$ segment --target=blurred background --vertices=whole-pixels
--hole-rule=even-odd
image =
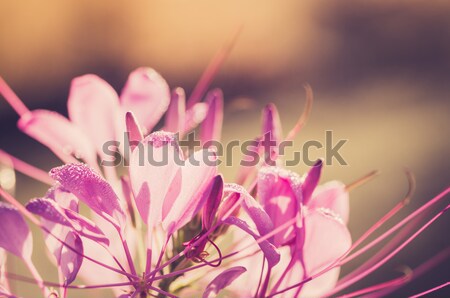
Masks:
[[[129,73],[139,66],[150,66],[160,72],[172,88],[180,86],[190,93],[208,62],[238,27],[242,26],[242,31],[230,56],[211,86],[223,88],[225,103],[224,141],[253,139],[260,131],[260,111],[268,102],[275,102],[279,109],[285,133],[294,125],[301,112],[305,99],[303,84],[310,83],[316,95],[313,110],[307,125],[294,141],[298,149],[307,140],[325,141],[325,130],[332,130],[334,139],[348,139],[341,152],[348,165],[333,164],[326,167],[321,181],[337,179],[347,184],[376,168],[383,173],[375,180],[351,193],[350,229],[354,240],[399,201],[408,189],[403,167],[411,169],[417,177],[417,190],[411,203],[402,214],[407,214],[449,186],[450,178],[450,20],[450,3],[446,1],[255,1],[73,1],[2,1],[0,5],[0,73],[30,109],[42,108],[54,110],[67,115],[66,103],[70,82],[73,77],[88,73],[100,75],[119,92]],[[397,267],[403,265],[414,268],[450,245],[448,230],[450,221],[447,215],[439,220],[392,261],[349,290],[354,290],[398,276]],[[19,132],[16,127],[17,115],[5,101],[0,100],[0,148],[46,170],[61,163],[46,148]],[[450,278],[449,261],[441,264],[407,287],[395,293],[396,297],[416,293],[441,284]],[[16,196],[24,201],[46,192],[45,186],[17,174]],[[232,181],[237,167],[223,167],[227,180]],[[365,259],[366,255],[343,268],[344,275]],[[37,257],[38,268],[44,271],[49,262]],[[291,169],[303,174],[307,169],[307,165],[301,164]],[[312,153],[313,158],[323,157],[324,153],[319,150]],[[84,293],[73,291],[70,297],[85,297]],[[29,287],[25,284],[15,284],[16,288]],[[49,279],[57,276],[50,272]]]

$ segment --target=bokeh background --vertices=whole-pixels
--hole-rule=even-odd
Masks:
[[[286,133],[301,113],[305,99],[302,84],[310,82],[315,92],[315,100],[312,114],[307,125],[295,141],[298,149],[307,140],[324,140],[326,130],[333,130],[335,139],[348,139],[341,153],[349,165],[343,166],[336,163],[325,168],[323,181],[337,179],[348,183],[376,168],[383,173],[376,180],[352,192],[350,228],[354,240],[402,198],[408,186],[402,169],[407,166],[417,177],[417,192],[404,214],[416,208],[450,185],[450,3],[446,1],[246,1],[53,1],[1,1],[0,6],[0,74],[12,87],[30,109],[45,108],[67,114],[66,101],[70,82],[73,77],[87,73],[94,73],[106,79],[119,92],[130,71],[140,66],[150,66],[160,72],[172,88],[182,86],[189,94],[208,62],[236,29],[242,26],[242,31],[229,58],[213,83],[213,87],[221,87],[225,95],[224,141],[251,139],[260,132],[260,110],[267,103],[276,102]],[[395,269],[402,264],[413,268],[450,245],[448,229],[450,221],[447,216],[442,218],[392,261],[351,289],[364,287],[398,275]],[[0,100],[0,148],[48,171],[60,163],[46,148],[20,133],[16,127],[18,117],[5,101]],[[416,293],[440,284],[450,278],[449,261],[441,264],[406,288],[395,293],[396,297]],[[24,201],[44,193],[46,187],[18,174],[15,195]],[[56,278],[45,259],[35,255],[38,266],[48,278]],[[224,167],[225,176],[231,182],[237,167]],[[343,268],[344,275],[365,259],[366,255]],[[301,173],[307,171],[307,165],[301,164],[291,169]],[[73,297],[86,297],[82,292],[72,292]],[[21,265],[16,261],[11,268],[21,270]],[[311,156],[322,157],[324,152],[319,150]],[[16,284],[15,288],[31,288],[25,284]]]

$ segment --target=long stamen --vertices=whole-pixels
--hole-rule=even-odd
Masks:
[[[354,189],[368,182],[374,178],[379,174],[379,171],[375,170],[371,172],[362,177],[355,181],[347,185],[346,186],[345,188],[347,192],[349,192]],[[410,175],[411,175],[408,171],[407,173]]]
[[[438,286],[433,288],[417,294],[410,297],[411,298],[418,298],[426,295],[441,289],[445,287],[450,286],[450,281],[448,282],[446,282]]]
[[[405,171],[408,181],[408,190],[404,198],[397,204],[387,213],[366,231],[352,246],[350,250],[352,251],[371,235],[374,232],[396,214],[405,206],[409,203],[415,190],[415,179],[411,172]],[[350,257],[348,261],[352,259],[362,253],[357,252]]]
[[[33,263],[29,260],[24,259],[24,262],[27,267],[32,275],[34,279],[34,280],[42,291],[45,297],[46,297],[49,295],[49,291],[48,290],[45,286],[43,282],[42,278],[36,268]]]
[[[42,280],[43,285],[51,287],[63,287],[71,289],[91,289],[104,288],[119,287],[133,285],[136,284],[131,282],[113,283],[109,284],[89,285],[67,285],[59,283],[51,282]],[[15,280],[21,281],[23,282],[35,284],[36,283],[35,279],[20,275],[15,273],[7,272],[6,274],[8,278]]]
[[[207,89],[215,77],[228,56],[233,48],[239,35],[242,30],[242,26],[240,26],[234,33],[230,41],[227,43],[218,51],[202,74],[187,102],[187,108],[190,108],[201,100]]]
[[[408,282],[409,283],[414,280],[418,278],[450,257],[450,247],[448,247],[437,254],[430,259],[413,269],[414,273],[412,277]],[[401,285],[387,289],[379,291],[376,293],[371,295],[370,298],[374,298],[385,297],[389,294],[396,290],[405,285],[406,284],[401,284]]]
[[[427,222],[421,228],[408,238],[405,242],[400,245],[389,254],[371,267],[366,270],[353,278],[342,284],[334,288],[329,295],[332,295],[344,289],[350,285],[356,282],[365,277],[383,265],[400,251],[413,240],[428,227],[449,209],[450,205],[449,205],[437,214],[431,219]]]
[[[305,125],[308,119],[312,109],[313,99],[313,92],[311,86],[307,83],[304,87],[304,88],[306,92],[306,100],[304,108],[302,113],[300,117],[295,125],[288,134],[285,140],[286,141],[292,141],[294,138],[298,133]]]
[[[48,173],[23,161],[11,155],[0,149],[0,162],[6,164],[11,164],[14,169],[32,178],[42,182],[49,185],[53,185],[55,181],[49,177]]]
[[[127,243],[122,234],[120,231],[118,231],[119,235],[120,238],[122,243],[129,267],[130,267],[131,273],[132,275],[137,276],[137,274],[132,257]]]
[[[0,92],[6,100],[17,113],[20,117],[26,113],[30,112],[30,111],[15,93],[4,80],[1,76],[0,79]]]
[[[148,286],[148,290],[149,289],[153,291],[157,292],[164,295],[168,297],[174,298],[178,298],[178,296],[174,295],[163,290],[152,286]]]
[[[351,298],[363,295],[384,289],[396,286],[401,285],[407,282],[411,279],[413,272],[410,268],[405,268],[404,275],[400,277],[381,283],[362,289],[352,292],[338,297],[341,298]]]

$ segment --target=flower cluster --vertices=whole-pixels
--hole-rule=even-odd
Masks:
[[[65,163],[47,173],[0,150],[0,161],[11,163],[15,169],[49,185],[49,190],[44,196],[31,199],[24,207],[6,190],[0,189],[0,194],[8,202],[0,202],[0,297],[17,297],[8,284],[12,281],[38,284],[44,297],[70,297],[72,292],[88,289],[111,289],[117,297],[215,297],[221,291],[233,297],[309,297],[330,296],[345,290],[387,262],[448,209],[434,210],[438,203],[447,200],[450,187],[378,236],[372,236],[409,201],[413,185],[412,177],[408,195],[357,240],[353,242],[347,226],[349,215],[349,190],[374,176],[374,172],[350,185],[335,181],[318,186],[323,165],[320,159],[303,177],[278,165],[278,151],[264,152],[255,138],[255,149],[264,157],[259,165],[240,168],[235,183],[226,182],[215,164],[205,163],[204,154],[214,159],[215,153],[210,147],[193,153],[184,152],[177,140],[199,125],[202,145],[211,140],[219,140],[223,117],[223,100],[221,90],[212,90],[203,97],[210,78],[206,76],[188,101],[180,87],[171,93],[166,81],[152,69],[140,68],[131,73],[120,97],[105,81],[92,74],[73,79],[68,100],[68,118],[52,111],[42,110],[30,111],[1,79],[0,91],[19,115],[18,128],[47,147]],[[25,218],[44,232],[46,245],[59,276],[59,282],[51,282],[43,279],[32,262],[33,244],[32,234]],[[283,138],[279,115],[274,105],[268,105],[263,112],[262,136],[269,134],[276,143],[294,137],[303,126],[311,107],[312,91],[307,85],[307,105],[296,126]],[[107,142],[121,138],[125,132],[131,142],[115,148],[118,155],[131,148],[127,168],[102,166],[98,161],[111,159],[102,146]],[[403,276],[344,295],[350,297],[366,294],[384,295],[412,280],[411,273],[406,272]],[[376,254],[347,276],[339,280],[339,268],[392,235],[392,239]],[[11,272],[7,264],[5,252],[19,257],[29,269],[32,278]],[[156,160],[165,156],[170,158],[164,165],[142,163],[140,150],[151,151]],[[417,269],[419,273],[448,255],[448,250]],[[420,226],[416,218],[431,215],[430,219]],[[162,130],[154,130],[165,113]],[[82,279],[86,284],[73,283]]]

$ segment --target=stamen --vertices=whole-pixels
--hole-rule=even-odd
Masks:
[[[353,284],[361,279],[365,277],[380,267],[388,261],[406,246],[442,215],[450,208],[450,204],[442,210],[431,219],[428,221],[418,230],[412,235],[403,243],[386,256],[372,266],[353,278],[352,278],[345,282],[337,286],[328,294],[331,295],[340,291]]]
[[[355,181],[347,185],[346,186],[345,188],[347,192],[349,192],[358,187],[368,182],[374,178],[379,174],[379,171],[375,170],[371,172],[362,177]],[[409,171],[408,173],[410,174]]]
[[[306,100],[304,108],[302,113],[294,127],[290,131],[285,139],[285,141],[292,141],[294,138],[301,130],[305,125],[308,119],[312,109],[313,101],[313,92],[311,86],[307,83],[304,87],[304,88],[306,92]]]
[[[222,261],[222,254],[220,248],[208,237],[207,239],[210,244],[215,248],[219,256],[218,259],[217,263],[208,262],[203,256],[201,260],[208,265],[212,267],[219,267],[221,265]]]
[[[414,273],[412,277],[408,282],[409,283],[414,280],[420,277],[424,274],[450,257],[450,247],[447,247],[447,248],[437,254],[430,259],[421,264],[415,268],[413,269]],[[382,290],[378,292],[370,298],[384,297],[401,287],[405,285],[406,283],[400,285],[396,287],[392,287],[388,289]]]
[[[114,283],[110,284],[88,285],[68,285],[52,282],[46,281],[42,281],[45,286],[52,287],[63,287],[73,289],[89,289],[106,288],[117,287],[134,285],[135,283],[130,282]],[[7,272],[6,271],[6,276],[11,279],[20,281],[28,283],[34,284],[37,282],[32,278],[31,278],[21,275],[15,273]]]
[[[408,183],[408,189],[406,194],[404,198],[392,209],[387,213],[371,227],[353,244],[350,250],[352,251],[358,246],[380,227],[391,218],[406,205],[409,203],[414,192],[415,188],[415,179],[411,172],[406,171],[405,174],[407,175]],[[352,258],[356,257],[356,252]]]
[[[431,293],[441,289],[445,287],[450,286],[450,281],[448,282],[446,282],[438,286],[423,292],[417,294],[410,297],[411,298],[418,298]]]
[[[218,72],[229,55],[235,44],[242,30],[242,26],[239,26],[233,34],[231,39],[218,51],[202,74],[187,102],[187,108],[189,109],[201,100],[212,81],[216,76]]]
[[[31,112],[30,111],[20,99],[8,85],[1,76],[0,78],[0,93],[16,112],[19,116],[21,116],[29,112]]]
[[[0,149],[0,162],[6,164],[11,164],[14,169],[32,178],[42,182],[49,185],[54,185],[54,180],[49,177],[48,173],[23,161],[11,155]]]
[[[406,267],[403,272],[403,276],[394,279],[365,288],[355,291],[338,297],[341,298],[351,298],[359,296],[378,291],[388,288],[401,285],[406,283],[411,279],[413,272],[410,268]]]

